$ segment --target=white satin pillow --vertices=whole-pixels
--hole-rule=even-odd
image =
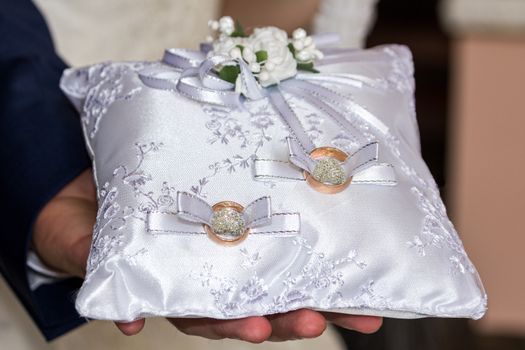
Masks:
[[[126,321],[149,316],[233,318],[278,313],[304,308],[345,313],[407,318],[434,316],[480,318],[486,310],[486,296],[476,270],[468,258],[441,201],[438,189],[421,157],[413,100],[413,67],[410,52],[405,47],[390,45],[367,50],[356,50],[348,63],[322,67],[319,84],[352,101],[345,117],[374,148],[371,152],[374,164],[387,167],[359,168],[347,189],[337,194],[319,193],[305,182],[301,171],[288,163],[290,147],[286,138],[292,136],[281,117],[268,100],[246,101],[244,110],[197,102],[177,92],[149,87],[139,77],[138,72],[153,68],[176,76],[178,71],[159,63],[104,63],[85,68],[66,70],[61,87],[80,111],[88,149],[91,153],[98,192],[99,207],[85,281],[77,297],[76,306],[81,315],[89,318]],[[327,113],[294,94],[284,92],[284,97],[298,116],[303,128],[316,146],[332,146],[351,154],[361,147],[352,133],[340,127]],[[239,244],[217,244],[217,237],[207,234],[200,222],[211,219],[210,206],[221,201],[234,201],[247,207],[239,222],[252,230]],[[278,171],[293,172],[295,179],[280,179]],[[328,82],[335,76],[349,83]],[[284,168],[272,167],[272,162],[285,164]]]

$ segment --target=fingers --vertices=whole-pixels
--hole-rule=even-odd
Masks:
[[[310,338],[314,338],[320,336],[326,328],[326,321],[322,314],[313,310],[301,309],[282,314],[268,316],[272,326],[272,334],[269,340],[274,341],[283,341],[295,339]]]
[[[83,278],[93,227],[95,221],[97,206],[91,170],[87,170],[68,184],[44,206],[38,215],[33,228],[32,246],[34,250],[43,262],[50,267],[63,272]]]
[[[130,336],[138,334],[143,328],[145,324],[145,320],[144,319],[140,319],[135,321],[127,323],[117,322],[115,322],[115,324],[120,331],[125,335]]]
[[[34,226],[33,243],[34,249],[44,263],[53,268],[79,277],[83,276],[85,265],[89,251],[89,243],[91,239],[93,226],[95,219],[97,207],[96,204],[81,198],[65,197],[63,198],[56,198],[49,202],[41,212],[38,217]]]
[[[382,324],[382,318],[373,316],[358,316],[336,313],[325,312],[324,315],[328,321],[333,323],[340,327],[356,331],[361,333],[370,334],[375,332],[379,330]]]
[[[201,336],[210,339],[220,339],[229,338],[242,340],[253,343],[260,343],[266,340],[270,337],[272,330],[270,322],[264,317],[254,317],[256,316],[242,319],[226,320],[220,320],[205,318],[184,319],[180,318],[172,318],[167,320],[182,332],[189,335]]]
[[[221,320],[205,318],[195,318],[191,319],[173,318],[167,320],[185,334],[204,337],[210,339],[222,339],[226,338],[237,339],[253,343],[260,343],[267,340],[274,341],[282,341],[307,338],[314,338],[320,336],[326,328],[326,321],[329,321],[341,327],[368,334],[376,332],[382,326],[382,318],[370,316],[358,316],[326,312],[322,313],[306,309],[302,309],[282,314],[271,315],[267,317],[250,317],[242,319],[228,320]],[[137,334],[142,330],[145,324],[145,320],[141,319],[129,323],[115,322],[118,329],[124,334],[129,336]]]

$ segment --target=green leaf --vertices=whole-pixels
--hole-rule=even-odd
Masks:
[[[233,84],[235,84],[237,78],[240,73],[240,68],[238,65],[232,66],[234,65],[229,65],[221,68],[219,72],[219,77],[223,80],[227,81]]]
[[[236,45],[236,47],[240,49],[242,55],[244,48],[244,46],[239,44],[240,45]]]
[[[260,51],[255,52],[256,57],[256,61],[259,63],[267,60],[268,58],[268,52],[264,50],[260,50]]]
[[[245,33],[244,29],[238,20],[236,20],[235,24],[235,28],[234,32],[229,36],[231,37],[247,37],[246,33]]]
[[[296,51],[292,43],[290,43],[289,42],[288,47],[294,58],[295,58]]]
[[[319,73],[319,71],[315,69],[312,62],[308,63],[297,63],[297,69],[299,70],[306,71],[314,73]]]

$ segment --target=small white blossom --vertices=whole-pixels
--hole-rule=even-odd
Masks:
[[[294,35],[294,39],[292,43],[296,51],[295,56],[298,62],[303,63],[310,63],[317,59],[324,57],[321,51],[317,50],[314,42],[311,36],[303,36],[302,33],[304,32],[300,32]]]
[[[243,60],[258,80],[262,87],[266,87],[297,75],[297,63],[311,63],[317,59],[322,58],[322,53],[316,49],[313,39],[301,28],[295,29],[290,40],[284,30],[274,27],[255,28],[252,34],[248,37],[230,37],[235,30],[235,23],[231,17],[225,16],[216,21],[209,21],[209,27],[213,30],[219,31],[218,38],[212,41],[213,49],[208,53],[209,57],[216,55],[226,55],[235,60]],[[244,88],[241,84],[241,79],[237,79],[236,90],[242,93]],[[294,53],[290,52],[289,44],[293,46]],[[263,60],[260,55],[266,56]],[[207,38],[208,43],[211,38]]]
[[[220,32],[225,34],[230,35],[235,31],[235,24],[233,20],[230,16],[224,16],[219,19],[219,30]]]
[[[208,26],[211,30],[215,31],[219,29],[219,22],[215,20],[209,20],[208,22]]]
[[[307,36],[309,37],[305,37],[303,43],[305,47],[308,47],[313,44],[313,40],[311,36]]]
[[[296,55],[296,57],[298,61],[307,62],[311,60],[312,58],[311,54],[305,50],[301,51],[299,51]]]
[[[221,36],[213,42],[213,51],[210,51],[209,56],[218,55],[225,55],[230,56],[231,51],[235,48],[239,49],[239,58],[240,56],[240,49],[236,46],[240,45],[244,46],[244,38],[232,38],[228,36]]]
[[[298,28],[294,30],[292,34],[293,39],[302,39],[306,37],[307,35],[306,31],[302,28]]]

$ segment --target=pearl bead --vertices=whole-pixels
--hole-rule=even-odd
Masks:
[[[306,37],[307,35],[306,31],[302,28],[297,28],[297,29],[293,31],[292,35],[294,39],[302,39]]]

